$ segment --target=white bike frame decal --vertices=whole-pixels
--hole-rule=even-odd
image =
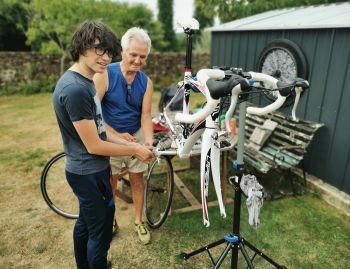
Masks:
[[[203,219],[203,224],[207,227],[211,226],[210,225],[209,218],[207,205],[208,193],[209,178],[210,166],[210,158],[211,160],[210,153],[210,148],[209,148],[205,145],[203,145],[204,150],[202,150],[202,152],[206,150],[204,149],[209,149],[205,155],[203,153],[201,156],[201,197],[202,201]]]

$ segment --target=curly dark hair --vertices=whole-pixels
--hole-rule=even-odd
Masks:
[[[120,41],[116,35],[111,28],[100,22],[94,21],[84,21],[78,28],[73,35],[71,44],[70,51],[73,61],[78,61],[80,55],[84,54],[87,49],[95,47],[96,38],[99,41],[98,48],[103,50],[110,55],[112,55],[113,60],[120,57],[121,48]]]

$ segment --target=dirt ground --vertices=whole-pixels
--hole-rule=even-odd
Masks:
[[[150,244],[146,246],[143,245],[138,241],[137,236],[133,229],[134,217],[134,208],[133,204],[128,203],[118,198],[116,200],[116,216],[119,227],[119,231],[115,236],[111,244],[110,254],[110,258],[114,264],[118,264],[118,267],[114,267],[119,269],[121,265],[118,261],[120,252],[127,256],[133,256],[131,252],[135,249],[141,249],[151,247],[153,246]],[[157,236],[157,233],[153,232],[153,236]],[[143,268],[141,263],[139,268]],[[140,260],[143,260],[142,256]],[[126,245],[128,247],[123,247]],[[139,255],[141,255],[142,251]]]
[[[72,233],[74,221],[61,217],[51,211],[45,203],[40,192],[40,177],[42,169],[50,157],[62,150],[62,144],[57,125],[51,105],[51,95],[46,95],[2,97],[0,101],[0,113],[7,116],[1,121],[0,128],[0,237],[0,269],[13,268],[47,268],[51,269],[60,268],[75,268],[73,250]],[[144,246],[139,243],[133,230],[134,210],[133,205],[117,199],[116,210],[120,231],[112,243],[110,252],[115,268],[142,268],[138,263],[149,259],[149,253],[145,250],[150,249],[152,245]],[[155,231],[154,238],[159,235]],[[128,259],[136,259],[130,263]]]

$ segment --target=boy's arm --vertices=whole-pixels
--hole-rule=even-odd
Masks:
[[[98,135],[96,127],[94,120],[82,119],[84,120],[74,121],[73,124],[76,130],[87,150],[90,154],[106,156],[134,156],[142,161],[150,161],[153,157],[153,153],[147,147],[134,143],[129,145],[117,144],[102,140]],[[117,137],[111,136],[114,138],[108,137],[113,140]]]

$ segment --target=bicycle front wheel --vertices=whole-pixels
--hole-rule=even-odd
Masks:
[[[161,156],[155,159],[151,165],[147,176],[145,184],[144,207],[145,215],[148,223],[151,228],[155,229],[160,227],[165,221],[168,215],[170,208],[172,200],[174,189],[174,178],[173,169],[170,158],[166,156]]]
[[[61,216],[66,217],[64,218],[74,219],[78,218],[79,212],[79,204],[78,200],[73,192],[66,179],[65,172],[66,156],[64,152],[63,152],[56,155],[48,161],[44,168],[42,172],[41,179],[41,190],[44,200],[53,211]]]

